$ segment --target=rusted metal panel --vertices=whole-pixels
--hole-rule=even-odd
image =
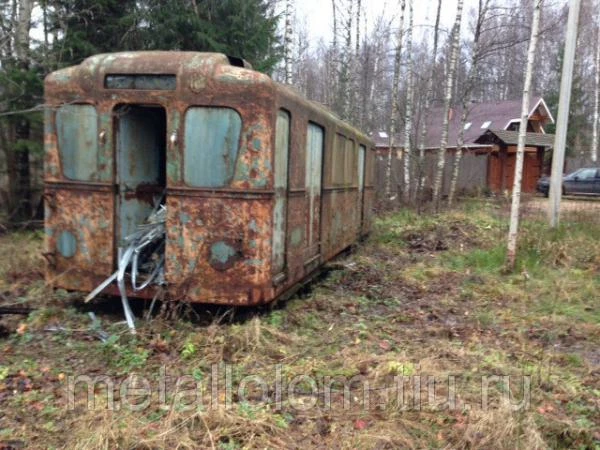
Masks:
[[[76,183],[61,184],[47,183],[45,193],[46,203],[45,236],[46,257],[50,273],[49,280],[54,286],[70,289],[89,289],[95,287],[85,279],[91,274],[103,275],[112,271],[114,254],[113,239],[113,228],[114,194],[111,189],[100,185],[95,186]]]
[[[286,249],[287,214],[288,180],[288,165],[290,141],[290,114],[284,110],[280,110],[277,115],[276,126],[276,136],[274,150],[274,167],[275,175],[274,179],[275,197],[273,216],[272,259],[272,269],[273,275],[277,275],[283,272],[285,268],[286,259],[285,255]]]
[[[318,125],[309,122],[308,126],[305,157],[306,159],[306,192],[307,198],[306,231],[307,250],[304,258],[306,262],[312,262],[311,259],[320,254],[321,236],[321,198],[322,176],[322,157],[324,142],[324,129]]]
[[[232,304],[255,304],[270,300],[271,280],[271,250],[270,239],[272,231],[272,201],[268,193],[218,193],[209,191],[192,193],[185,190],[172,191],[167,199],[167,210],[173,213],[167,229],[167,249],[166,272],[167,282],[176,289],[177,297],[195,301]]]

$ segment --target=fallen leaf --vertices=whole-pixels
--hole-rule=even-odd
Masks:
[[[390,350],[391,346],[391,345],[388,340],[384,340],[379,342],[379,347],[383,350]]]
[[[362,430],[366,428],[367,426],[367,422],[363,420],[359,419],[357,419],[354,424],[354,428],[357,430]]]

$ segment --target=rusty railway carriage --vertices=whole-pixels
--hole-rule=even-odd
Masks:
[[[47,280],[56,287],[89,293],[116,269],[120,243],[151,213],[154,200],[164,191],[167,211],[166,228],[165,275],[170,297],[205,303],[243,305],[264,304],[291,290],[369,230],[374,193],[372,141],[317,104],[307,101],[294,91],[251,69],[245,61],[213,53],[181,52],[130,52],[92,56],[79,65],[54,72],[46,78],[45,155],[46,242]],[[145,298],[154,296],[154,287],[127,295]],[[118,294],[114,284],[105,291]]]

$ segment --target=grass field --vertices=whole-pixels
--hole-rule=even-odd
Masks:
[[[0,236],[0,304],[21,304],[38,308],[26,318],[6,317],[0,320],[0,443],[18,448],[137,449],[170,449],[315,448],[376,449],[395,448],[536,449],[551,448],[600,449],[600,227],[597,221],[564,222],[560,229],[550,232],[541,217],[527,216],[521,233],[518,269],[510,274],[504,270],[504,242],[507,228],[506,207],[480,200],[463,203],[457,210],[435,216],[401,212],[379,218],[370,237],[307,290],[283,304],[261,310],[228,310],[190,306],[165,307],[150,321],[139,319],[137,336],[127,333],[118,300],[104,298],[84,307],[79,295],[50,291],[44,286],[40,234],[22,233]],[[146,304],[135,304],[139,318]],[[98,322],[91,322],[89,311],[96,313]]]

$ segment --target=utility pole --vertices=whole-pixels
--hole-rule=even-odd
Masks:
[[[550,182],[549,209],[549,219],[551,227],[557,227],[559,223],[560,209],[560,205],[562,194],[562,183],[564,164],[570,102],[574,62],[576,46],[579,15],[581,0],[570,0],[566,38],[559,96],[559,105],[555,139],[553,153],[551,178]]]

